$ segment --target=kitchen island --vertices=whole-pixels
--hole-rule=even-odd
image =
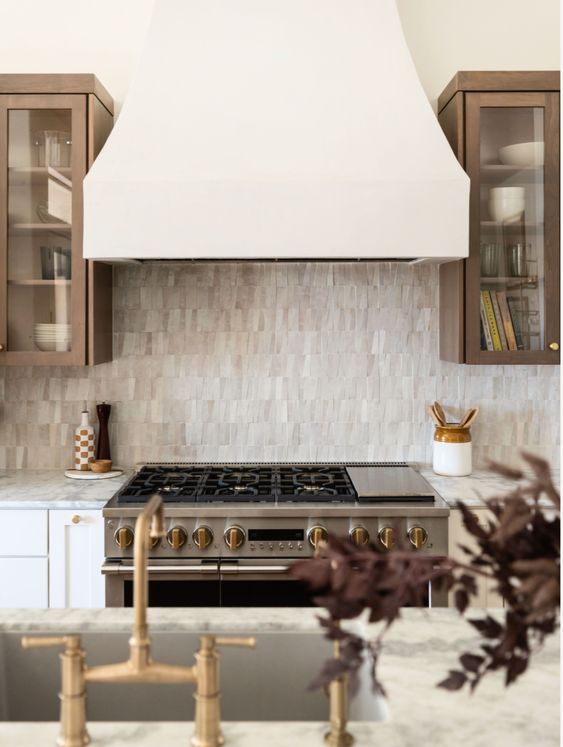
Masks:
[[[554,635],[534,658],[528,672],[514,685],[505,690],[501,674],[485,678],[473,696],[466,692],[448,693],[434,686],[456,663],[459,653],[476,650],[478,640],[472,627],[453,610],[443,609],[426,610],[404,609],[403,620],[395,625],[387,636],[380,664],[380,676],[388,692],[384,721],[350,725],[359,745],[389,744],[393,747],[418,747],[423,734],[425,743],[437,747],[449,747],[455,743],[476,747],[554,747],[559,744],[559,638]],[[209,632],[257,635],[258,651],[241,654],[250,673],[256,665],[261,643],[268,636],[293,633],[296,642],[305,635],[320,635],[316,618],[319,610],[289,609],[216,609],[210,610],[150,609],[149,620],[152,634]],[[129,632],[133,610],[95,610],[0,610],[0,641],[9,634],[47,634],[77,632]],[[253,747],[258,744],[283,745],[321,745],[326,726],[317,719],[298,724],[290,718],[286,721],[260,721],[261,715],[259,711],[250,719],[224,725],[229,745]],[[113,747],[186,744],[192,726],[188,723],[103,723],[91,721],[91,732],[95,743]],[[57,724],[0,722],[0,744],[41,747],[54,744]],[[285,686],[291,690],[306,689],[307,681],[298,682],[288,677]],[[223,677],[223,705],[228,708],[230,692]],[[58,668],[56,653],[51,652],[52,667]],[[278,653],[280,666],[289,652]],[[473,609],[469,616],[479,616],[483,611]],[[222,675],[228,675],[226,658]],[[491,614],[502,615],[501,609]]]

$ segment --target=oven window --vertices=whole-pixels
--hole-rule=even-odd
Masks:
[[[221,583],[221,606],[228,607],[310,607],[315,606],[306,585],[294,580],[263,580],[235,580],[231,581],[223,579]]]
[[[219,581],[161,580],[149,581],[148,588],[148,601],[149,607],[218,607],[220,603]],[[124,585],[124,607],[133,607],[133,581],[125,580]]]

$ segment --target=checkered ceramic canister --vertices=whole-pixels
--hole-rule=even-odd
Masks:
[[[86,410],[82,412],[82,418],[81,425],[75,430],[75,443],[74,470],[86,471],[90,469],[90,464],[94,459],[94,430],[89,421],[89,412]]]

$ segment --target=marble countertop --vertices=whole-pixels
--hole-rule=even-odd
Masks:
[[[480,747],[556,747],[559,743],[559,637],[554,635],[534,658],[528,671],[518,682],[507,689],[500,673],[486,677],[472,696],[467,691],[449,693],[435,687],[464,651],[474,651],[479,644],[474,629],[452,609],[404,609],[401,619],[386,636],[379,671],[388,693],[389,720],[382,722],[350,724],[357,745],[389,744],[393,747],[419,747],[421,740],[434,747],[450,747],[454,743]],[[297,634],[318,629],[314,610],[293,609],[230,609],[168,610],[152,609],[150,615],[151,629],[250,632],[257,634],[259,646],[261,632],[293,631]],[[122,630],[131,620],[131,610],[70,611],[56,610],[36,611],[0,611],[0,632],[39,630],[51,632],[98,630]],[[259,723],[224,724],[227,743],[237,747],[321,745],[326,726],[315,722]],[[107,747],[142,747],[162,744],[185,745],[191,732],[190,723],[149,723],[105,724],[93,722],[91,726],[92,744]],[[0,723],[0,743],[14,747],[54,745],[58,725],[33,723]],[[482,610],[471,610],[471,616],[479,616]],[[503,615],[501,609],[492,614]]]
[[[455,507],[457,501],[461,501],[467,505],[474,507],[484,507],[484,499],[506,495],[514,489],[516,483],[487,470],[474,470],[471,475],[462,477],[448,477],[435,474],[431,468],[419,468],[422,475],[451,507]],[[560,485],[560,476],[559,471],[553,471],[555,485]]]
[[[0,508],[44,508],[76,509],[101,508],[130,477],[133,470],[126,470],[120,477],[100,480],[74,480],[65,477],[61,470],[0,470]],[[464,477],[448,477],[437,475],[428,467],[420,467],[420,472],[452,508],[460,500],[473,507],[483,506],[485,498],[502,495],[514,488],[513,482],[485,470],[475,470],[471,475]],[[559,485],[559,472],[555,472],[556,481]]]
[[[101,508],[127,480],[132,474],[132,470],[126,470],[120,477],[91,480],[82,480],[66,478],[62,470],[0,470],[0,508],[73,509]]]

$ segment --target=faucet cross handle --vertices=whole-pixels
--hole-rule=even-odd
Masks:
[[[215,646],[230,646],[235,647],[256,648],[256,637],[215,637]]]
[[[90,739],[86,726],[85,693],[85,653],[81,646],[81,637],[76,634],[62,636],[22,636],[22,647],[26,649],[33,648],[61,646],[65,647],[64,651],[60,656],[61,661],[60,724],[60,733],[56,743],[60,747],[83,747],[89,743]]]

